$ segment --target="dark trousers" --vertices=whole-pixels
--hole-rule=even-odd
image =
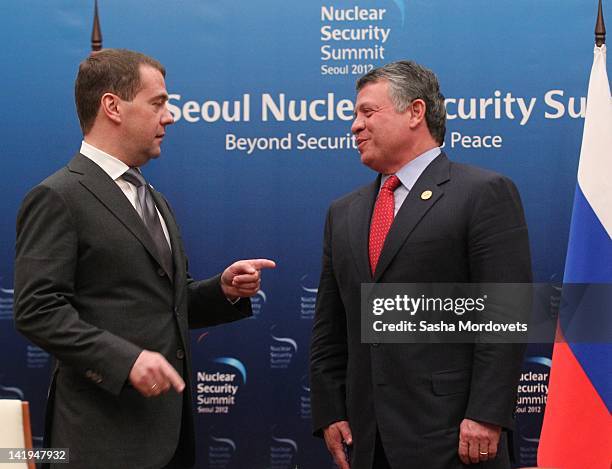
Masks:
[[[193,468],[193,464],[186,463],[185,461],[188,451],[185,447],[186,436],[185,433],[185,418],[189,418],[185,415],[187,411],[184,404],[183,409],[183,417],[181,423],[181,427],[179,437],[179,442],[172,458],[162,469],[186,469]]]
[[[376,440],[375,444],[374,457],[372,469],[391,469],[384,450],[380,436],[379,432],[377,430],[376,435]]]

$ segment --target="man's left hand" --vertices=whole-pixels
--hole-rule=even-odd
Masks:
[[[276,265],[274,261],[266,259],[251,259],[249,260],[241,260],[234,263],[225,269],[221,277],[221,287],[226,297],[232,301],[240,297],[248,297],[253,296],[260,290],[261,276],[261,269],[270,268],[274,268]]]
[[[461,460],[464,464],[476,463],[493,459],[496,457],[501,430],[500,426],[468,419],[464,419],[460,425],[458,453]]]

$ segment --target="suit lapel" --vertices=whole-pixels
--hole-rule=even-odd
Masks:
[[[370,270],[368,250],[368,246],[370,222],[375,199],[380,185],[380,176],[371,184],[363,188],[357,195],[349,207],[348,222],[348,236],[353,256],[358,268],[359,274],[363,282],[372,282],[372,276]]]
[[[118,186],[99,166],[81,154],[77,154],[68,165],[68,169],[72,172],[82,175],[80,183],[96,197],[141,243],[160,266],[162,265],[154,243],[139,215]]]
[[[174,267],[174,276],[173,283],[175,287],[175,304],[179,304],[179,295],[184,290],[185,276],[185,269],[180,267],[185,265],[178,227],[175,220],[174,216],[164,198],[155,189],[151,188],[151,192],[154,198],[155,203],[164,219],[169,235],[172,248],[172,255]]]
[[[186,279],[185,261],[179,231],[173,214],[168,204],[162,195],[150,186],[155,203],[166,224],[172,248],[172,256],[174,267],[174,277],[173,281],[174,293],[174,305],[177,306],[181,303],[183,293],[186,291],[185,285]],[[187,326],[185,321],[177,321],[184,347],[188,347],[189,337]]]
[[[395,218],[387,236],[379,259],[374,277],[375,282],[379,281],[382,275],[388,267],[395,256],[410,234],[426,214],[444,194],[443,184],[450,179],[450,163],[443,152],[428,166],[418,179],[408,194]],[[431,191],[431,196],[427,193],[425,197],[421,197],[426,191]]]

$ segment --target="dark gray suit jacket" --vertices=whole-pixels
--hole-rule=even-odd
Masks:
[[[524,346],[509,344],[362,344],[360,333],[360,283],[493,282],[531,282],[531,269],[527,230],[519,195],[513,183],[501,175],[465,165],[450,162],[443,152],[430,164],[417,181],[401,207],[389,231],[374,276],[370,274],[368,259],[369,225],[381,178],[334,202],[328,212],[325,230],[322,272],[319,286],[311,349],[311,392],[314,430],[316,434],[332,422],[345,419],[349,421],[353,436],[352,469],[371,469],[377,427],[389,461],[394,469],[417,468],[445,469],[463,467],[457,455],[459,423],[465,418],[511,427]],[[505,438],[503,433],[500,456],[485,467],[509,467]],[[427,201],[420,198],[424,190],[431,190],[434,194]]]
[[[68,165],[35,187],[26,197],[18,214],[15,271],[15,317],[17,330],[58,359],[50,387],[46,424],[46,442],[49,446],[70,448],[70,468],[159,468],[169,461],[177,448],[188,464],[194,460],[194,438],[189,374],[190,358],[188,328],[209,326],[239,319],[250,315],[250,302],[242,299],[234,308],[221,292],[219,276],[203,281],[195,281],[187,274],[187,260],[177,225],[168,203],[160,193],[153,191],[156,204],[167,225],[172,248],[174,271],[173,277],[162,268],[152,240],[136,211],[117,185],[100,167],[78,153]],[[132,366],[142,349],[160,352],[185,380],[186,388],[182,396],[173,391],[156,398],[144,398],[126,382]]]

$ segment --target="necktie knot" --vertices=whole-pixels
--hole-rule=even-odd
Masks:
[[[382,189],[385,189],[390,191],[393,192],[401,185],[401,181],[399,179],[396,175],[391,175],[385,182],[382,187]]]
[[[138,188],[146,184],[146,182],[142,174],[135,168],[131,168],[122,175],[123,179],[132,184]]]
[[[160,220],[152,193],[147,185],[144,177],[137,168],[130,168],[121,176],[124,180],[134,185],[137,189],[137,204],[141,210],[136,209],[150,235],[159,256],[163,269],[168,275],[171,280],[173,276],[173,264],[171,250]]]

